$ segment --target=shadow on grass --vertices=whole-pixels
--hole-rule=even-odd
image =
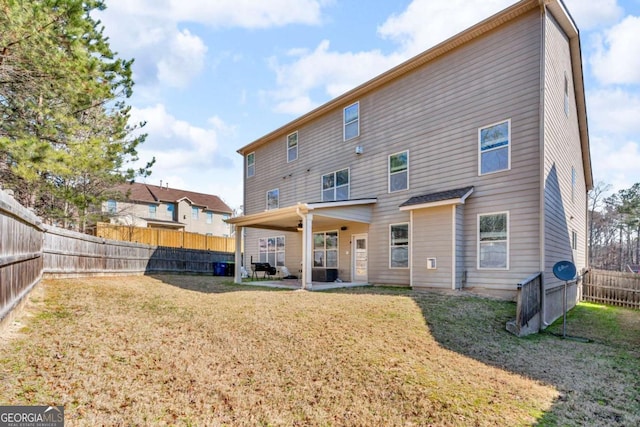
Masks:
[[[552,408],[539,419],[537,425],[545,426],[566,425],[615,426],[640,425],[640,348],[640,311],[580,304],[567,315],[567,334],[589,338],[589,343],[565,339],[551,333],[562,333],[562,318],[550,325],[545,332],[520,339],[506,331],[505,323],[515,317],[516,305],[512,302],[490,299],[462,293],[417,292],[408,289],[369,287],[327,291],[336,293],[394,295],[411,298],[420,309],[431,335],[442,347],[489,365],[554,386],[561,393]]]
[[[172,286],[191,291],[200,292],[210,294],[236,292],[256,291],[269,292],[288,291],[288,289],[276,288],[272,287],[255,285],[255,281],[250,285],[248,284],[236,285],[231,277],[204,275],[184,275],[162,274],[152,274],[147,276]]]

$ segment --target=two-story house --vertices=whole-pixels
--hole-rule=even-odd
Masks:
[[[106,200],[102,205],[102,212],[110,217],[110,222],[114,224],[142,227],[160,228],[184,231],[208,235],[227,237],[231,235],[231,226],[224,221],[230,218],[233,212],[231,208],[217,196],[172,188],[167,185],[159,186],[135,182],[121,185],[114,190],[123,197]]]
[[[266,261],[300,275],[303,287],[310,287],[314,280],[339,280],[427,288],[461,289],[513,298],[519,281],[543,271],[546,320],[559,316],[563,283],[554,278],[551,267],[560,260],[572,260],[579,271],[586,266],[587,191],[592,187],[592,177],[579,34],[572,17],[560,0],[523,0],[262,137],[238,150],[245,160],[244,216],[228,221],[246,230],[244,261]],[[569,295],[575,303],[577,287],[571,286]]]

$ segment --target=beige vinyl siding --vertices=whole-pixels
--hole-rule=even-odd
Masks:
[[[424,209],[413,210],[412,234],[413,240],[412,263],[412,287],[417,288],[423,287],[451,289],[453,276],[453,243],[452,236],[454,231],[452,212],[453,206],[449,205]],[[427,258],[437,258],[437,269],[427,269]]]
[[[278,187],[280,191],[280,206],[289,206],[299,202],[321,201],[321,175],[345,168],[350,168],[350,195],[351,199],[377,197],[369,232],[369,279],[371,283],[409,285],[409,269],[389,269],[389,224],[410,222],[409,212],[399,212],[399,205],[413,196],[472,185],[476,188],[464,207],[464,259],[462,268],[467,272],[467,286],[501,290],[515,290],[516,283],[539,269],[539,159],[540,11],[535,10],[434,60],[356,100],[349,100],[318,119],[299,127],[299,154],[297,162],[286,164],[285,134],[256,149],[256,176],[247,180],[245,207],[247,215],[265,210],[264,195],[267,190]],[[510,270],[505,272],[478,271],[476,267],[477,214],[510,210]],[[478,177],[478,128],[511,118],[511,170]],[[388,155],[410,149],[409,191],[388,194]],[[360,101],[360,137],[342,142],[342,107]],[[364,154],[357,155],[354,151],[357,145],[363,146]],[[451,208],[447,219],[451,225]],[[451,288],[451,271],[447,282]],[[438,258],[438,270],[443,267]]]
[[[562,284],[552,273],[553,264],[561,260],[568,260],[574,262],[579,272],[586,266],[586,201],[587,195],[576,110],[573,76],[570,59],[568,38],[551,15],[546,15],[545,26],[545,36],[546,52],[545,58],[544,117],[544,223],[545,243],[544,282],[547,289],[556,288]],[[569,115],[564,114],[564,83],[565,75],[569,81]],[[562,308],[556,305],[548,308],[547,321],[560,315]],[[571,230],[578,232],[578,251],[573,251],[571,247]],[[571,196],[571,170],[573,166],[576,173],[576,185],[573,202]]]

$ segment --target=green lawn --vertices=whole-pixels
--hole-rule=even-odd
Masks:
[[[161,276],[46,281],[35,293],[17,328],[4,332],[0,347],[0,404],[41,404],[64,405],[67,425],[453,425],[640,425],[639,335],[640,312],[582,305],[569,316],[568,333],[593,339],[590,343],[562,339],[548,333],[519,340],[505,331],[505,322],[515,316],[515,304],[461,295],[456,296],[389,288],[358,288],[321,292],[287,291],[219,283],[213,277]]]

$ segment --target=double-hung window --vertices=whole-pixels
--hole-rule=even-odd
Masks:
[[[192,211],[191,218],[194,220],[198,220],[199,214],[199,208],[194,206],[193,208],[192,206]]]
[[[153,205],[149,205],[148,210],[149,208],[149,218],[154,219],[156,218],[157,206],[152,204]]]
[[[344,109],[343,119],[343,123],[344,141],[354,138],[359,136],[359,102],[355,102],[357,103],[352,104]]]
[[[407,190],[409,186],[408,179],[408,171],[409,157],[408,151],[404,151],[389,156],[389,193],[393,192]]]
[[[298,131],[292,133],[287,136],[287,162],[292,162],[298,158]]]
[[[259,238],[259,262],[267,262],[272,266],[285,266],[285,236],[277,236],[275,237]]]
[[[478,133],[479,137],[479,174],[482,175],[510,169],[510,148],[511,142],[510,119],[502,122],[496,123],[479,129]]]
[[[335,201],[348,200],[350,187],[349,168],[337,171],[322,176],[322,201]]]
[[[508,260],[509,256],[508,229],[509,217],[508,212],[499,212],[501,213],[484,214],[478,215],[478,269],[508,269],[509,265]]]
[[[390,268],[409,268],[409,223],[403,223],[401,224],[390,224],[390,248],[389,255],[390,259],[389,264]]]
[[[206,223],[208,224],[212,224],[213,220],[213,212],[209,211],[207,211],[206,214]]]
[[[338,231],[332,231],[330,232],[313,233],[314,249],[314,267],[323,268],[338,268]]]
[[[170,219],[170,220],[174,220],[174,204],[170,204],[172,203],[166,205],[166,217]]]
[[[117,202],[118,201],[111,199],[107,201],[107,213],[116,213],[117,209]]]
[[[267,191],[266,200],[266,208],[267,210],[278,209],[279,207],[279,189],[275,189]]]
[[[246,169],[247,177],[251,177],[255,175],[255,154],[254,152],[247,154],[246,161]]]

